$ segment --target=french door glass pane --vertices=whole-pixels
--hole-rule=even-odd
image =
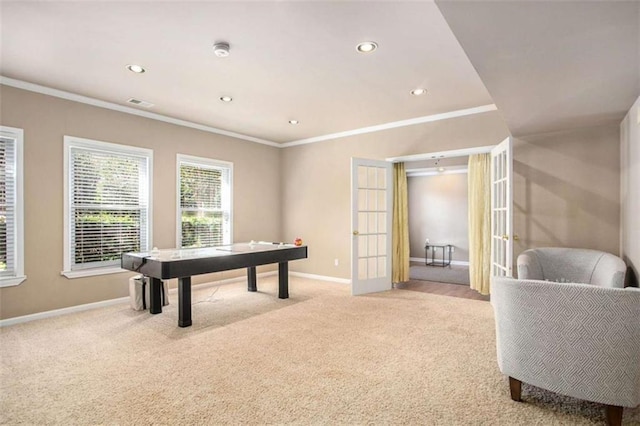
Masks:
[[[377,182],[377,168],[375,167],[369,167],[368,170],[367,187],[370,188],[376,188]]]
[[[368,255],[371,256],[376,256],[377,254],[377,236],[375,235],[369,235],[368,238]]]
[[[376,210],[377,192],[376,190],[368,190],[367,193],[367,210],[374,211]]]
[[[387,188],[386,175],[386,169],[382,168],[378,168],[378,174],[377,187],[380,189],[385,189]]]
[[[367,274],[369,279],[376,278],[378,277],[377,269],[378,269],[377,261],[377,257],[371,257],[367,259],[368,263],[368,274]]]
[[[368,225],[367,227],[368,221],[368,213],[364,212],[359,212],[358,215],[358,230],[359,234],[366,234],[368,231]]]
[[[368,256],[368,252],[367,247],[368,237],[365,235],[362,235],[358,236],[358,257],[361,258],[366,257]]]
[[[377,258],[378,260],[378,276],[385,276],[387,272],[386,271],[387,259],[385,256],[381,256]]]
[[[382,233],[386,234],[387,232],[387,213],[378,213],[378,233]]]
[[[363,279],[367,279],[367,269],[368,263],[367,258],[361,258],[359,259],[358,260],[358,279],[363,280]]]
[[[361,188],[367,188],[367,167],[365,166],[359,166],[358,169],[358,187]]]
[[[386,250],[386,244],[387,240],[386,235],[378,235],[378,255],[382,256],[386,256],[387,255]]]
[[[368,218],[368,233],[376,233],[377,229],[376,220],[377,216],[376,213],[369,213],[367,214]]]
[[[365,189],[359,189],[358,192],[358,211],[367,210],[367,190]]]

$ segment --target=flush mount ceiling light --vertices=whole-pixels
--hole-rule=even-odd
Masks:
[[[358,44],[356,48],[358,52],[363,53],[368,53],[372,52],[377,49],[378,46],[376,42],[370,41],[366,41],[368,42],[363,42],[359,44]]]
[[[410,92],[412,95],[419,96],[427,93],[427,90],[423,88],[418,88],[416,89],[410,91],[412,92]]]
[[[445,170],[445,168],[444,167],[440,167],[436,170],[439,172],[444,172]]]
[[[130,64],[125,67],[132,72],[140,74],[140,73],[144,73],[146,71],[142,66],[134,64]]]
[[[219,99],[224,102],[230,102],[234,99],[232,97],[228,96],[221,96]]]
[[[299,121],[297,120],[289,120],[289,124],[295,125],[299,124]]]
[[[225,42],[221,42],[214,44],[213,48],[215,56],[223,58],[229,56],[229,51],[230,47],[229,43]]]

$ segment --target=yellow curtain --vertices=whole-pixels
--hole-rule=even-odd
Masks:
[[[491,244],[491,224],[490,219],[491,213],[490,194],[491,190],[490,173],[491,159],[489,154],[470,155],[468,165],[469,221],[469,265],[470,287],[487,296],[490,292]]]
[[[404,163],[394,163],[393,184],[393,218],[392,241],[392,282],[395,283],[405,282],[409,280],[410,256],[409,241],[408,218],[408,203],[407,180]]]

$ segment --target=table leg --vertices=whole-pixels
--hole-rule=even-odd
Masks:
[[[252,267],[248,267],[247,269],[248,281],[248,291],[252,292],[256,292],[257,290],[257,280],[256,267],[254,266]]]
[[[149,301],[149,308],[151,314],[158,314],[162,312],[161,287],[163,285],[161,280],[156,278],[150,278]]]
[[[191,277],[187,277],[183,278],[178,278],[178,286],[179,300],[178,304],[179,312],[179,316],[178,323],[179,327],[187,327],[192,325],[191,312]]]
[[[280,262],[278,267],[279,283],[279,299],[286,299],[289,297],[288,290],[288,262]]]

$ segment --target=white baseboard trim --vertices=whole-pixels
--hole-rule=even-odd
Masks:
[[[460,261],[452,260],[451,263],[453,265],[465,266],[469,266],[469,262],[467,261]],[[419,258],[411,257],[410,260],[411,261],[424,263],[425,261],[425,259],[423,258]]]
[[[289,276],[295,276],[303,278],[307,278],[317,280],[334,282],[342,284],[351,284],[351,279],[345,279],[334,277],[319,275],[305,273],[295,272],[289,272]]]
[[[129,303],[130,296],[123,297],[69,307],[47,311],[16,317],[0,320],[0,327],[3,327],[43,319],[100,308],[123,303]],[[246,276],[242,275],[237,277],[193,285],[192,289],[204,288],[232,283],[234,282],[246,280]],[[270,271],[257,274],[257,277],[264,277],[276,275],[278,271]],[[168,293],[176,293],[178,288],[171,288]]]
[[[0,320],[0,327],[8,326],[16,324],[28,322],[73,313],[110,306],[122,303],[126,303],[130,300],[128,296],[119,298],[85,304],[47,311],[32,314]]]

